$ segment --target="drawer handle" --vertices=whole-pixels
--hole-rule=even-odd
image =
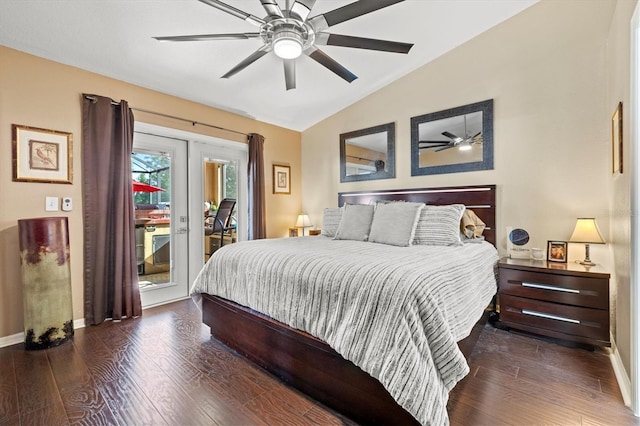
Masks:
[[[563,321],[576,324],[580,324],[580,321],[578,320],[573,319],[559,316],[540,312],[523,309],[521,310],[522,314],[539,317],[543,318]]]
[[[557,291],[576,294],[580,294],[580,290],[558,287],[546,285],[534,283],[523,282],[520,284],[524,287],[525,287],[548,290]]]

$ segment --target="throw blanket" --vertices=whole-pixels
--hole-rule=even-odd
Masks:
[[[472,210],[466,209],[461,220],[461,231],[465,237],[469,239],[473,239],[481,237],[486,225]]]
[[[333,349],[381,382],[399,404],[423,424],[448,425],[446,406],[449,392],[470,370],[456,342],[467,337],[496,292],[495,265],[498,259],[497,251],[490,243],[471,244],[455,247],[429,246],[398,247],[374,243],[332,239],[322,236],[312,236],[242,242],[226,246],[217,251],[201,271],[192,286],[191,293],[197,302],[200,292],[217,295],[263,313],[294,328],[302,330],[328,343]]]

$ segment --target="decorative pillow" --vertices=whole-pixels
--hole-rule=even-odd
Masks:
[[[417,223],[420,216],[420,212],[425,205],[423,203],[407,202],[384,202],[377,203],[374,214],[369,235],[369,241],[372,242],[392,245],[397,246],[409,246],[412,244]]]
[[[345,204],[341,219],[335,237],[338,240],[349,240],[366,241],[368,237],[374,212],[374,205],[349,204]]]
[[[462,244],[460,236],[460,223],[465,207],[463,204],[455,204],[442,206],[426,205],[422,210],[416,228],[413,244],[420,245],[453,246]]]
[[[343,208],[325,208],[323,212],[322,227],[321,235],[334,238],[338,227],[342,216]]]

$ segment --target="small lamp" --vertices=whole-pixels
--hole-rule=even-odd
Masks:
[[[573,233],[570,238],[570,242],[579,243],[585,243],[585,259],[579,262],[580,264],[592,266],[596,264],[590,260],[589,244],[604,244],[605,242],[601,235],[597,224],[595,218],[578,218]]]
[[[308,215],[303,213],[303,214],[298,215],[296,224],[295,226],[303,229],[303,234],[302,234],[304,237],[304,232],[305,228],[314,226],[311,223]]]

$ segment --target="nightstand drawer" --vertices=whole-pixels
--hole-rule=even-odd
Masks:
[[[501,268],[499,279],[501,297],[504,294],[577,306],[608,310],[609,306],[609,294],[608,279],[565,275],[516,270]]]
[[[542,301],[523,298],[500,294],[500,320],[508,325],[519,324],[534,328],[578,336],[605,342],[609,342],[609,310],[604,310],[564,305]]]

